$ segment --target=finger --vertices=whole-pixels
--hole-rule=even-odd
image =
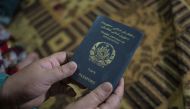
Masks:
[[[51,79],[52,84],[56,82],[61,80],[70,76],[75,72],[77,68],[77,64],[75,62],[71,61],[72,62],[69,62],[61,66],[55,67],[57,68],[50,69],[48,74],[50,74],[52,79],[52,81]]]
[[[102,109],[118,109],[120,105],[120,102],[122,98],[124,91],[124,81],[123,77],[120,81],[119,85],[118,86],[112,95],[107,99],[105,103],[101,104],[100,107]]]
[[[37,53],[33,52],[34,53],[30,53],[26,58],[27,59],[25,59],[17,65],[19,70],[22,69],[30,64],[35,61],[39,59],[39,57]]]
[[[77,102],[76,105],[79,107],[81,107],[81,109],[86,108],[94,108],[96,107],[107,99],[107,98],[111,93],[113,89],[111,84],[108,82],[106,82],[104,83],[99,86],[94,90],[84,97]]]
[[[51,68],[59,66],[66,61],[66,59],[67,53],[65,52],[60,52],[56,53],[52,55],[42,59],[41,61],[40,59],[40,62],[42,66],[42,67],[51,69]]]
[[[32,100],[27,102],[20,106],[22,107],[19,108],[24,109],[31,109],[31,108],[40,106],[45,100],[45,95],[46,94],[42,95]]]
[[[71,57],[75,54],[73,52],[67,52],[69,57]]]
[[[120,97],[122,97],[124,92],[124,79],[123,77],[120,81],[118,86],[114,92],[114,94]]]

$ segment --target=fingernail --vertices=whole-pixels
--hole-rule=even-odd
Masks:
[[[108,92],[112,91],[112,85],[108,82],[106,82],[102,84],[101,87],[104,91]]]
[[[77,68],[77,64],[73,61],[72,61],[68,63],[70,67],[71,70],[72,68],[72,70]]]

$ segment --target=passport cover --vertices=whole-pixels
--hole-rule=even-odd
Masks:
[[[114,90],[115,89],[124,72],[141,40],[143,36],[143,34],[137,30],[112,20],[106,17],[102,16],[98,16],[94,23],[93,24],[85,38],[75,52],[72,60],[76,62],[78,66],[77,70],[71,78],[82,85],[91,90],[95,88],[99,85],[104,82],[110,82],[113,86]]]

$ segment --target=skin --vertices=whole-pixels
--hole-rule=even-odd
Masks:
[[[40,106],[49,96],[53,96],[62,93],[72,92],[72,89],[68,89],[64,83],[63,81],[64,81],[70,77],[75,72],[77,68],[77,64],[76,63],[72,61],[68,61],[70,57],[69,57],[68,53],[64,52],[60,52],[52,55],[48,57],[38,60],[38,56],[34,54],[30,56],[24,61],[18,65],[19,71],[15,74],[11,76],[6,80],[4,85],[1,90],[0,95],[0,105],[6,108],[8,108],[15,109],[13,108],[29,109]],[[106,82],[102,84],[85,96],[77,101],[70,104],[65,108],[68,109],[118,109],[123,95],[124,87],[124,79],[121,79],[121,80],[118,86],[114,92],[112,93],[113,88],[111,84],[107,82]]]

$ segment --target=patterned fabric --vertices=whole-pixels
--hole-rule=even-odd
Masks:
[[[21,61],[26,57],[26,54],[23,48],[17,44],[12,44],[15,42],[13,38],[13,36],[11,36],[11,34],[0,25],[0,73],[6,73],[10,75],[11,75],[17,72],[18,71],[17,64]],[[15,46],[12,46],[13,45]]]
[[[185,86],[181,85],[183,76],[189,71],[190,67],[190,10],[190,0],[24,0],[22,4],[22,11],[15,17],[14,22],[10,25],[9,30],[14,34],[17,41],[25,45],[26,51],[36,51],[43,57],[51,54],[55,52],[65,50],[70,51],[74,51],[82,41],[97,15],[104,15],[122,23],[141,30],[145,35],[144,39],[134,56],[125,74],[125,89],[124,100],[123,98],[121,109],[183,109],[189,105],[184,106],[184,104],[188,104],[189,100],[188,94],[189,90],[188,82]],[[74,100],[73,99],[65,96],[58,96],[50,99],[40,107],[43,109],[59,109]],[[190,78],[183,81],[188,81]]]

